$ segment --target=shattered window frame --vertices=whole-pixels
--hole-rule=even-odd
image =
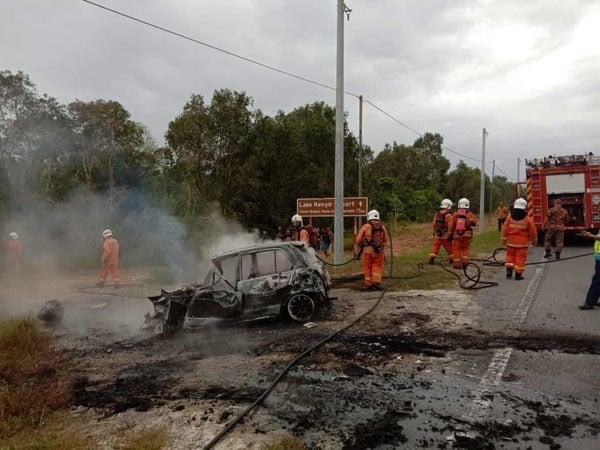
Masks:
[[[240,274],[241,274],[240,281],[260,277],[268,276],[292,270],[294,267],[289,255],[284,251],[279,249],[269,249],[265,250],[242,254],[240,262],[241,263]]]

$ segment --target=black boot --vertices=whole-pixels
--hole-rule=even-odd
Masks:
[[[547,248],[545,249],[545,253],[543,257],[546,258],[552,257],[551,256],[551,249]]]
[[[516,273],[515,276],[515,280],[523,280],[524,278],[522,274],[520,273]]]
[[[556,260],[560,260],[560,256],[561,252],[560,251],[556,251],[555,254],[555,256]]]
[[[428,261],[430,265],[433,265],[435,261],[435,257],[434,256],[430,256],[429,259],[429,261]]]
[[[506,271],[506,278],[512,278],[513,273],[513,269],[509,268],[507,268]]]

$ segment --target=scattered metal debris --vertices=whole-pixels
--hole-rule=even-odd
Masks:
[[[39,320],[48,323],[53,324],[61,322],[64,314],[64,309],[62,305],[59,301],[55,300],[51,300],[46,302],[38,312],[37,316]]]

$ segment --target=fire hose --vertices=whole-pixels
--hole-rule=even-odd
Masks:
[[[204,448],[206,450],[210,449],[215,445],[249,413],[263,402],[270,393],[289,371],[294,366],[303,358],[311,353],[316,349],[333,339],[334,337],[352,327],[362,319],[376,309],[384,297],[385,290],[383,290],[374,305],[368,310],[356,318],[349,324],[331,334],[297,356],[283,369],[263,393],[249,406],[236,417],[233,421],[226,425],[224,429],[209,442]]]

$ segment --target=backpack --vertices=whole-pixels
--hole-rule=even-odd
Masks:
[[[457,234],[462,235],[468,229],[467,222],[467,210],[463,208],[457,210],[457,217],[456,221],[455,230]]]
[[[385,241],[385,229],[382,223],[378,221],[373,221],[370,223],[371,227],[371,239],[368,244],[374,249],[376,253],[378,253],[383,250],[384,245]]]
[[[447,233],[446,220],[446,216],[451,213],[447,211],[443,212],[439,210],[436,214],[435,218],[434,227],[434,231],[436,236],[441,237],[446,231]]]

